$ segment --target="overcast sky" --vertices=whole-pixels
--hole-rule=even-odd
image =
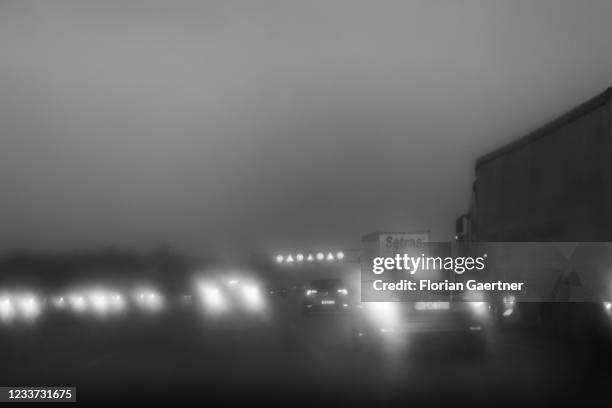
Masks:
[[[435,240],[451,238],[456,216],[466,212],[475,158],[540,125],[612,84],[612,3],[608,1],[348,1],[223,1],[212,2],[0,1],[0,249],[64,249],[112,245],[145,248],[163,241],[191,251],[328,247],[357,247],[361,235],[369,231],[430,229]]]

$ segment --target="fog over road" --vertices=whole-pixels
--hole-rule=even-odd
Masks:
[[[359,353],[352,343],[350,314],[338,315],[303,316],[293,299],[276,300],[274,314],[264,319],[244,318],[206,319],[196,312],[143,318],[130,318],[120,322],[69,322],[63,325],[54,320],[30,330],[6,332],[2,339],[3,368],[0,378],[1,384],[68,384],[78,386],[78,400],[92,402],[120,397],[155,401],[165,399],[237,402],[252,400],[312,402],[327,405],[333,402],[364,404],[368,402],[392,403],[417,401],[484,404],[492,402],[564,401],[585,396],[604,397],[611,380],[610,371],[596,361],[600,358],[578,348],[571,352],[557,341],[526,331],[489,331],[487,353],[478,357],[465,355],[451,337],[409,342],[404,350],[389,349]]]
[[[446,240],[454,237],[453,222],[467,208],[475,158],[532,130],[612,84],[611,24],[612,10],[610,0],[467,1],[257,1],[149,1],[145,2],[4,1],[0,2],[0,135],[0,184],[4,189],[0,249],[68,250],[113,245],[147,249],[163,241],[193,253],[285,250],[297,247],[354,245],[366,231],[431,230],[433,239]]]

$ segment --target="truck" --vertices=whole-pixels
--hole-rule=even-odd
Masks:
[[[456,219],[456,237],[459,247],[466,248],[475,243],[551,242],[602,243],[603,252],[607,250],[604,244],[612,241],[612,87],[523,137],[477,159],[468,212]],[[520,325],[536,325],[575,336],[598,338],[603,331],[609,338],[610,302],[529,302],[514,304],[514,299],[500,296],[492,300],[496,313],[496,319],[501,325],[511,320]],[[582,285],[574,268],[566,283],[577,287]],[[583,282],[590,274],[579,270]],[[508,313],[509,304],[516,313]],[[607,273],[612,274],[611,263]],[[607,253],[605,259],[612,258]]]

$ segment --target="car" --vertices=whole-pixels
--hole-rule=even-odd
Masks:
[[[318,279],[313,281],[305,288],[303,304],[303,310],[304,314],[320,313],[335,313],[347,311],[350,306],[350,298],[347,286],[340,279]]]
[[[486,349],[486,333],[490,312],[490,308],[488,302],[456,300],[452,301],[418,301],[396,302],[363,302],[356,306],[352,322],[354,343],[360,351],[372,351],[387,349],[391,347],[403,347],[417,343],[422,340],[422,344],[429,345],[443,343],[450,343],[457,348],[474,355],[481,355]]]
[[[265,314],[267,307],[267,301],[264,290],[262,291],[256,281],[247,277],[233,277],[229,278],[225,277],[221,278],[217,277],[202,277],[196,279],[195,294],[197,301],[207,315],[214,315],[218,316],[230,313],[236,315],[242,315]]]

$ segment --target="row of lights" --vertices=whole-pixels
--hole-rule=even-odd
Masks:
[[[44,297],[29,291],[25,292],[0,292],[0,327],[4,324],[11,324],[15,322],[34,322],[49,309],[85,316],[109,317],[121,315],[130,309],[134,309],[147,312],[158,312],[164,309],[167,297],[150,286],[138,288],[132,291],[120,290],[97,286],[98,287],[82,288],[54,296]],[[204,308],[205,312],[211,314],[218,314],[234,309],[242,309],[248,312],[263,313],[266,309],[265,300],[257,284],[252,281],[243,282],[232,278],[224,283],[211,281],[201,281],[197,282],[195,294]],[[185,302],[191,302],[191,295],[183,295],[181,299]]]
[[[286,255],[278,254],[275,259],[277,263],[284,263],[305,262],[322,261],[326,260],[327,261],[339,261],[343,260],[345,256],[343,252],[341,251],[335,253],[329,252],[326,256],[323,252],[319,252],[315,254],[310,253],[305,256],[302,252],[294,255],[290,254]]]
[[[164,305],[164,297],[157,291],[151,288],[143,288],[137,289],[131,293],[131,303],[129,294],[103,287],[85,289],[47,298],[39,296],[31,292],[0,293],[0,323],[11,323],[15,321],[34,321],[41,315],[48,304],[58,311],[67,311],[78,314],[90,314],[103,317],[120,314],[126,311],[130,305],[140,310],[154,312],[161,310]]]

